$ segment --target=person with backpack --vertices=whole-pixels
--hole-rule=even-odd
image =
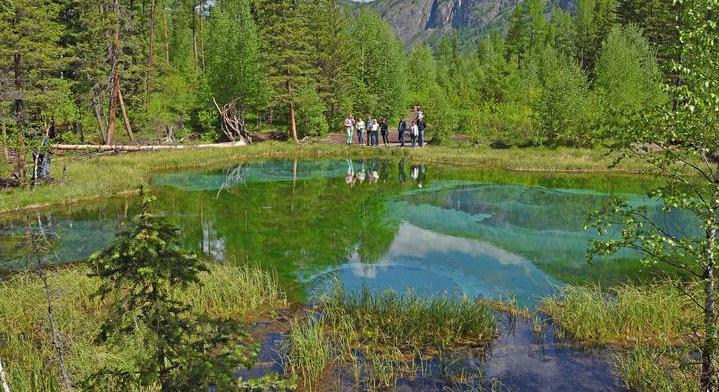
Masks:
[[[344,124],[346,131],[346,143],[349,147],[352,143],[352,139],[355,122],[353,116],[349,116],[345,119]]]
[[[406,119],[401,119],[398,126],[398,130],[400,147],[404,147],[404,134],[407,129],[407,124],[405,120]]]
[[[414,149],[417,145],[417,139],[419,135],[419,129],[416,123],[412,121],[411,132],[411,145]]]
[[[363,118],[359,118],[355,125],[357,132],[358,143],[360,146],[364,144],[364,136],[366,124],[362,119]]]
[[[383,142],[384,146],[387,147],[389,143],[389,134],[388,123],[386,118],[383,118],[380,122],[380,129]]]

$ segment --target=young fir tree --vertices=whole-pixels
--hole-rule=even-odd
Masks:
[[[255,5],[257,26],[260,26],[261,49],[267,77],[273,91],[272,108],[286,114],[289,121],[290,135],[295,142],[299,142],[296,122],[296,89],[310,83],[315,70],[310,66],[310,56],[311,46],[308,41],[309,33],[309,28],[306,17],[303,13],[302,3],[294,0],[256,0]]]
[[[199,274],[207,271],[206,264],[196,256],[183,250],[180,239],[179,229],[165,220],[152,214],[149,209],[152,198],[144,200],[142,213],[135,218],[132,225],[122,232],[110,247],[93,255],[89,261],[93,277],[101,280],[97,295],[110,304],[109,313],[97,336],[98,343],[123,346],[138,343],[139,350],[129,363],[110,365],[87,378],[83,383],[84,389],[105,391],[111,389],[125,391],[149,388],[167,392],[208,390],[211,386],[224,390],[233,389],[237,382],[234,373],[238,365],[250,366],[257,355],[249,334],[239,329],[236,323],[211,319],[204,315],[194,313],[191,305],[178,299],[181,292],[191,286],[199,284]]]

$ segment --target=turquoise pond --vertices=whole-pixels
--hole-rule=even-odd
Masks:
[[[417,293],[480,296],[491,299],[516,298],[519,303],[530,306],[567,283],[598,282],[609,285],[623,280],[644,278],[655,271],[645,271],[633,253],[625,252],[590,265],[586,261],[586,248],[596,234],[584,229],[588,214],[602,206],[612,194],[627,198],[632,205],[646,205],[651,218],[678,234],[692,225],[684,215],[662,212],[660,205],[642,196],[649,185],[640,177],[514,173],[404,161],[375,160],[281,161],[238,163],[217,171],[163,173],[153,178],[151,191],[158,199],[153,207],[181,227],[186,247],[226,263],[251,263],[276,272],[282,284],[294,299],[305,301],[338,280],[347,288],[413,290]],[[28,221],[34,231],[41,227],[53,237],[55,252],[41,261],[50,264],[78,262],[110,243],[125,221],[139,210],[137,199],[117,199],[106,202],[30,213],[28,217],[6,217],[0,221],[0,269],[8,271],[26,268],[37,261],[29,261],[22,241]]]

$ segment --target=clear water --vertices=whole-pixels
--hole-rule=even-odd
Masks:
[[[621,193],[637,205],[647,205],[653,217],[674,231],[687,226],[682,216],[663,213],[642,196],[644,180],[627,177],[613,177],[521,174],[376,159],[361,161],[273,161],[237,164],[219,171],[167,173],[154,177],[152,193],[158,198],[155,208],[181,226],[186,247],[228,263],[254,263],[277,272],[283,284],[295,299],[306,300],[338,278],[349,290],[367,286],[373,289],[412,289],[420,293],[479,296],[491,299],[515,297],[520,304],[529,306],[568,282],[599,281],[607,284],[644,275],[635,255],[623,253],[591,266],[585,262],[585,251],[594,233],[583,230],[588,213],[600,207],[612,193]],[[43,264],[80,261],[110,243],[128,217],[137,212],[138,200],[115,200],[71,209],[34,213],[26,219],[5,219],[0,225],[0,268],[7,270],[24,268],[39,261],[27,259],[27,247],[22,244],[26,227],[41,227],[54,238],[55,252],[41,260]]]

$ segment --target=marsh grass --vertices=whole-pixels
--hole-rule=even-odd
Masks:
[[[292,374],[300,377],[300,382],[306,391],[317,391],[324,372],[330,366],[331,355],[329,338],[326,333],[323,319],[308,315],[300,319],[290,321],[290,331],[288,335],[287,365]]]
[[[616,365],[618,373],[627,389],[638,392],[692,392],[701,390],[698,380],[701,369],[684,351],[672,348],[655,348],[639,347],[629,351],[616,355]]]
[[[486,168],[507,169],[522,171],[575,172],[637,172],[648,168],[637,162],[627,161],[619,168],[608,170],[612,160],[605,151],[599,150],[560,148],[555,149],[537,148],[502,150],[468,147],[461,148],[435,147],[420,149],[379,149],[357,148],[324,144],[294,145],[288,143],[266,142],[246,147],[198,150],[187,150],[132,153],[98,157],[87,154],[70,154],[54,159],[53,174],[54,178],[61,178],[63,165],[67,167],[67,179],[62,185],[57,183],[30,188],[0,192],[0,213],[85,201],[125,194],[133,194],[142,186],[148,187],[151,176],[160,172],[184,169],[214,169],[249,160],[266,159],[307,159],[361,157],[402,157],[427,163],[446,163]]]
[[[398,351],[405,355],[413,356],[417,353],[432,356],[444,351],[461,347],[485,347],[496,337],[495,317],[491,309],[485,304],[467,299],[459,300],[444,296],[423,298],[411,292],[400,294],[389,290],[376,295],[366,288],[356,293],[346,293],[341,286],[337,286],[319,299],[319,306],[328,326],[334,335],[339,337],[340,345],[345,351],[354,349],[365,350],[369,347],[375,352],[386,352],[391,353]]]
[[[542,303],[542,310],[573,339],[591,344],[606,344],[624,346],[633,346],[640,343],[659,345],[684,343],[691,333],[693,325],[699,325],[700,318],[699,308],[677,286],[676,282],[667,281],[644,285],[636,285],[626,284],[617,286],[605,291],[600,286],[567,286],[555,297],[547,299]],[[699,292],[696,288],[688,287],[687,290]]]
[[[46,316],[46,301],[41,281],[36,275],[25,273],[14,275],[0,282],[0,352],[13,392],[47,391],[51,392],[60,390],[58,370]],[[48,271],[47,275],[53,295],[53,307],[66,354],[66,359],[73,381],[78,382],[101,367],[111,364],[118,367],[131,369],[131,360],[143,350],[140,344],[131,344],[121,349],[111,349],[95,344],[95,336],[107,312],[107,306],[92,296],[99,284],[97,280],[87,277],[87,268],[77,267]],[[187,293],[187,299],[196,311],[243,322],[247,322],[285,304],[285,300],[271,275],[251,268],[216,265],[212,265],[209,272],[201,277],[206,286]]]

